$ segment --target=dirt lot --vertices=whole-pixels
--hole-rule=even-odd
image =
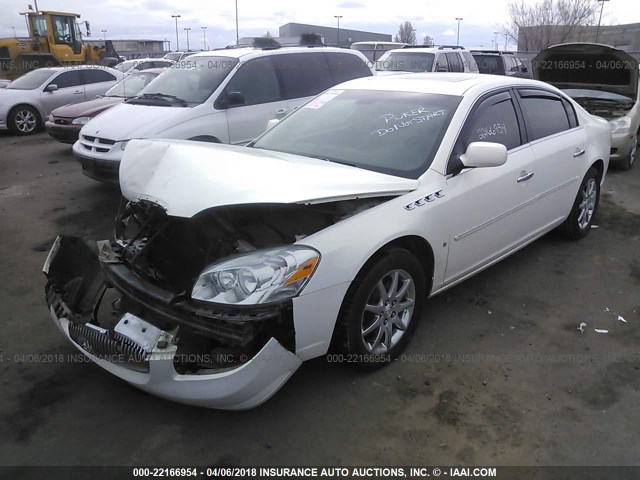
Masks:
[[[185,407],[143,394],[95,366],[85,362],[53,361],[76,353],[50,321],[44,299],[41,268],[52,240],[61,232],[96,238],[109,238],[120,191],[84,178],[68,147],[49,139],[44,133],[24,139],[0,133],[0,303],[2,307],[0,425],[0,465],[229,464],[352,464],[639,465],[640,436],[640,209],[640,164],[631,172],[609,172],[596,228],[584,241],[573,243],[550,234],[498,265],[428,302],[425,315],[405,355],[386,369],[366,374],[319,359],[305,364],[273,399],[255,410],[233,413]],[[581,335],[577,328],[582,321],[589,325]],[[609,329],[609,334],[594,333],[594,328]]]

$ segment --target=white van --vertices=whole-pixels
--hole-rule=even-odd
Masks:
[[[282,118],[317,94],[332,86],[351,79],[373,75],[362,54],[354,50],[325,47],[292,47],[272,49],[238,48],[198,53],[178,63],[143,89],[138,96],[108,110],[87,123],[80,132],[79,139],[73,146],[73,154],[81,162],[84,175],[104,182],[117,183],[120,159],[128,141],[135,138],[165,138],[245,145],[263,133],[269,120],[273,118]]]

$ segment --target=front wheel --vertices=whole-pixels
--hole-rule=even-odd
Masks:
[[[9,114],[8,119],[8,126],[12,133],[19,135],[29,135],[36,132],[40,126],[40,117],[38,112],[33,107],[26,105],[15,107]]]
[[[583,180],[573,205],[571,212],[566,220],[560,227],[560,231],[566,236],[572,239],[577,240],[584,237],[589,231],[596,215],[599,203],[600,191],[600,175],[598,171],[595,167],[591,167],[588,171]]]
[[[631,169],[636,158],[637,153],[637,149],[639,137],[637,133],[636,136],[632,139],[632,143],[631,150],[628,156],[619,164],[619,169],[627,171]]]
[[[375,263],[359,274],[352,284],[346,296],[341,311],[340,338],[343,349],[347,352],[350,363],[354,363],[363,368],[376,368],[387,364],[405,348],[417,325],[425,295],[425,275],[416,256],[407,250],[399,248],[394,248],[389,250]]]

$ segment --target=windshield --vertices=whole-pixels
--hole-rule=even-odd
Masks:
[[[169,53],[167,54],[162,58],[173,61],[177,61],[181,59],[182,53],[180,52],[175,52],[173,53]]]
[[[501,59],[498,55],[481,55],[473,54],[473,58],[474,58],[477,64],[480,73],[487,74],[505,74]]]
[[[634,101],[632,98],[622,95],[606,91],[586,89],[561,89],[565,94],[574,99],[595,100],[595,101],[600,100],[610,102],[628,103],[633,105]]]
[[[408,92],[369,91],[363,90],[328,90],[308,103],[258,139],[252,146],[256,148],[313,157],[407,178],[418,178],[430,165],[461,98],[456,96]]]
[[[113,68],[122,72],[126,72],[130,69],[136,64],[137,60],[128,60],[115,65]]]
[[[389,52],[384,55],[376,62],[375,69],[378,71],[393,71],[416,72],[423,72],[432,70],[434,59],[434,54],[430,53]]]
[[[128,103],[142,103],[152,100],[148,97],[156,96],[173,97],[188,104],[200,104],[209,98],[239,61],[235,58],[223,57],[196,57],[181,62],[175,65],[161,76],[154,82],[142,89],[140,96],[145,98],[137,97],[128,101]]]
[[[144,71],[142,72],[137,72],[125,77],[108,90],[105,94],[106,97],[121,97],[128,98],[136,95],[147,85],[158,76],[158,74]]]
[[[28,90],[32,90],[39,87],[53,75],[56,71],[49,69],[37,69],[27,73],[10,83],[5,89]]]

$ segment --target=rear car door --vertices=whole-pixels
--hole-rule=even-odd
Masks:
[[[467,120],[449,161],[449,171],[456,170],[456,164],[460,165],[459,157],[472,142],[494,142],[504,144],[509,149],[506,164],[496,167],[467,169],[447,179],[446,199],[450,207],[449,223],[450,233],[449,254],[445,276],[445,283],[452,283],[499,258],[528,239],[533,228],[527,216],[530,205],[537,192],[537,187],[528,173],[533,169],[534,157],[530,146],[526,143],[523,130],[523,120],[509,90],[487,96],[478,103]]]
[[[46,116],[54,109],[60,106],[68,104],[79,103],[85,101],[85,91],[82,77],[80,69],[72,69],[63,71],[49,81],[41,94],[41,102],[43,109],[42,113]],[[57,90],[50,92],[46,91],[47,86],[56,84]]]
[[[249,60],[238,69],[229,81],[221,95],[221,99],[233,92],[239,92],[244,98],[244,104],[228,108],[227,116],[229,143],[243,145],[251,141],[265,131],[269,120],[286,115],[288,108],[288,102],[283,97],[278,79],[270,56],[266,56]]]
[[[537,183],[540,187],[539,195],[536,201],[536,207],[531,213],[531,221],[545,226],[562,221],[567,216],[582,179],[579,166],[587,147],[587,136],[584,128],[578,124],[574,108],[569,101],[552,92],[540,89],[517,89],[517,98],[523,112],[528,136],[535,158],[533,172]]]
[[[117,79],[114,75],[102,69],[96,68],[89,69],[83,70],[82,71],[86,98],[89,100],[94,98],[98,95],[102,95],[112,86],[116,83]]]

